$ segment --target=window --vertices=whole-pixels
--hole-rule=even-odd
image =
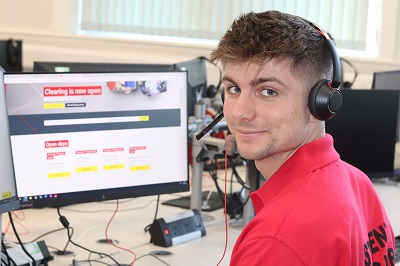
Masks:
[[[373,52],[377,50],[381,13],[381,0],[287,0],[201,0],[117,0],[80,0],[80,29],[83,34],[111,34],[115,33],[132,35],[137,37],[142,36],[173,37],[216,41],[222,36],[233,20],[242,12],[254,11],[256,12],[274,9],[298,15],[308,19],[312,21],[333,35],[338,48],[351,50]]]

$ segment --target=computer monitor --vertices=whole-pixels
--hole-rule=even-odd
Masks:
[[[0,40],[0,66],[7,72],[22,72],[23,69],[22,64],[22,40],[6,39],[8,40]]]
[[[0,178],[0,214],[14,210],[19,208],[19,203],[16,191],[14,175],[14,171],[12,158],[10,138],[9,131],[7,110],[3,78],[4,78],[4,70],[0,68],[0,82],[1,86],[0,93],[0,124],[1,128],[0,137],[0,143],[1,147],[0,152],[0,167],[1,171]],[[1,216],[0,219],[1,222]]]
[[[150,64],[110,63],[71,62],[60,62],[38,61],[34,61],[33,71],[36,72],[127,72],[134,71],[132,72],[143,71],[174,71],[176,67],[172,64]]]
[[[202,57],[199,57],[192,60],[187,61],[174,64],[178,70],[188,71],[188,116],[195,116],[195,104],[201,100],[202,98],[207,96],[207,88],[208,90],[207,82],[206,59]]]
[[[342,108],[338,114],[330,120],[326,121],[326,132],[332,135],[334,139],[334,145],[343,160],[353,165],[361,170],[371,178],[394,177],[394,166],[396,135],[398,118],[397,117],[399,106],[399,90],[383,90],[357,89],[355,90],[343,90],[343,104]]]
[[[62,206],[79,203],[189,191],[188,158],[188,133],[186,95],[187,91],[187,73],[182,71],[160,72],[141,72],[52,73],[35,73],[5,74],[8,113],[17,192],[20,200],[21,208],[37,208]]]
[[[372,85],[372,89],[377,90],[400,90],[400,70],[390,70],[392,71],[388,71],[374,72],[373,77]],[[398,118],[398,125],[396,139],[398,142],[400,138],[400,109],[399,107]]]
[[[391,89],[400,90],[400,70],[390,70],[392,71],[388,71],[374,72],[373,75],[372,88],[375,89]]]

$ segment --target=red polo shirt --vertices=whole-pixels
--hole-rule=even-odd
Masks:
[[[232,253],[231,266],[242,265],[248,266],[256,265],[357,265],[394,265],[394,237],[392,229],[384,208],[369,178],[359,170],[341,160],[334,149],[332,136],[328,135],[323,138],[302,146],[292,157],[287,160],[273,176],[257,191],[250,195],[256,212],[255,216],[243,230],[236,243]]]

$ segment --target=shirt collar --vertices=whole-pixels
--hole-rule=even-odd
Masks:
[[[333,139],[331,135],[327,134],[322,138],[306,144],[299,148],[257,191],[250,194],[255,211],[258,212],[271,200],[290,184],[290,183],[307,174],[333,162],[339,159],[339,155],[334,148],[333,143]]]

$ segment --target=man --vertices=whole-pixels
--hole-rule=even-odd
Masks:
[[[325,133],[325,120],[331,117],[318,117],[310,95],[316,84],[332,79],[335,54],[328,42],[331,38],[313,24],[299,17],[275,11],[243,14],[235,20],[211,55],[210,60],[215,63],[220,63],[223,69],[224,101],[224,115],[229,128],[236,141],[241,156],[255,161],[256,166],[266,179],[265,185],[250,195],[257,215],[242,231],[232,252],[231,265],[394,265],[394,235],[384,208],[369,179],[365,174],[341,160],[334,148],[332,136]]]

